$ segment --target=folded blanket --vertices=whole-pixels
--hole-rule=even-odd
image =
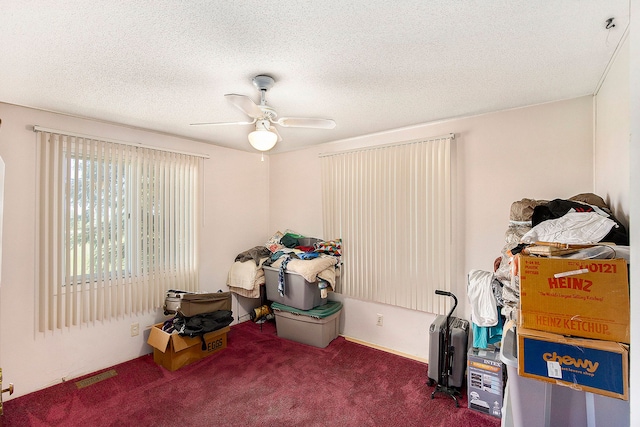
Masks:
[[[298,273],[308,282],[314,282],[319,279],[328,282],[332,290],[335,288],[336,271],[335,266],[337,262],[337,258],[330,256],[319,256],[319,257],[307,260],[291,259],[287,265],[287,271]],[[284,258],[280,258],[273,262],[272,267],[279,269]]]
[[[260,289],[258,285],[256,285],[256,288],[252,290],[248,290],[241,288],[236,287],[228,286],[230,292],[231,292],[246,298],[260,298],[261,294]]]
[[[268,258],[259,259],[258,266],[252,259],[244,262],[237,261],[233,263],[229,271],[227,281],[227,286],[235,288],[241,288],[247,290],[253,290],[257,288],[262,284],[264,284],[264,270],[262,269],[262,265]]]

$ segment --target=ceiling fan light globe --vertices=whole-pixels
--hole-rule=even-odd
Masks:
[[[248,139],[250,143],[256,150],[263,151],[267,151],[273,148],[277,142],[278,136],[274,133],[270,131],[266,130],[255,130],[248,135]]]

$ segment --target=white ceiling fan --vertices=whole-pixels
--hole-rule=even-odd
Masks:
[[[251,121],[231,122],[193,123],[190,125],[248,125],[255,124],[255,130],[248,135],[249,142],[256,149],[260,151],[269,151],[276,143],[282,139],[274,125],[278,125],[284,127],[293,127],[327,129],[331,129],[335,127],[335,123],[332,119],[316,118],[282,117],[277,119],[277,111],[266,104],[266,92],[274,85],[275,81],[271,76],[265,75],[257,75],[252,80],[253,84],[260,92],[260,105],[256,104],[252,99],[244,95],[232,94],[226,94],[225,98],[251,118]]]

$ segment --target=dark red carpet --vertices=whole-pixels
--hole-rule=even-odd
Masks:
[[[493,427],[501,425],[499,419],[466,408],[467,400],[464,390],[458,409],[450,397],[440,394],[431,400],[432,387],[426,385],[426,368],[425,364],[337,338],[325,350],[278,338],[273,324],[267,322],[261,331],[260,326],[250,321],[231,327],[227,348],[200,361],[171,373],[156,365],[151,354],[113,367],[118,375],[80,389],[71,381],[5,402],[2,426],[303,426],[454,426]]]

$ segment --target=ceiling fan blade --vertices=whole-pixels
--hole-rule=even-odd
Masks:
[[[333,129],[336,125],[335,121],[330,119],[314,118],[300,118],[284,117],[277,120],[278,124],[284,127],[299,127],[312,128]]]
[[[192,126],[209,125],[213,126],[226,125],[250,125],[255,123],[256,119],[255,118],[251,121],[227,122],[213,122],[193,123],[189,124]]]
[[[230,94],[226,94],[225,96],[231,103],[242,111],[250,117],[256,119],[263,116],[263,113],[259,106],[253,102],[250,98],[244,95]]]
[[[280,142],[282,141],[282,137],[281,136],[277,130],[275,126],[272,126],[268,129],[272,132],[276,134],[278,138],[278,142]]]

